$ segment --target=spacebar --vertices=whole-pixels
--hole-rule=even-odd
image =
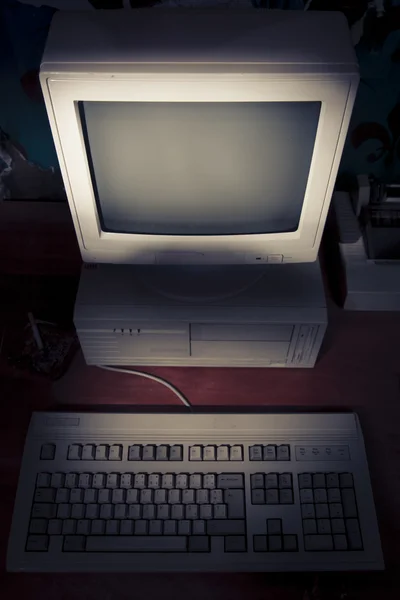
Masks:
[[[127,537],[123,536],[88,536],[86,543],[86,551],[99,552],[182,552],[187,550],[187,536],[131,536]]]

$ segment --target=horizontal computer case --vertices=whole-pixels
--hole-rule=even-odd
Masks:
[[[158,291],[152,285],[148,285],[143,271],[131,266],[98,264],[83,266],[75,308],[74,321],[87,364],[151,366],[280,367],[314,367],[327,325],[326,304],[319,262],[302,264],[267,265],[254,282],[237,293],[232,293],[220,299],[197,300],[193,299],[186,301]]]

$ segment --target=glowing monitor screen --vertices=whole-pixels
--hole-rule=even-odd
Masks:
[[[109,232],[166,235],[220,235],[292,232],[298,229],[313,152],[322,103],[316,101],[278,102],[127,102],[83,101],[79,103],[81,120],[89,166],[102,229]]]

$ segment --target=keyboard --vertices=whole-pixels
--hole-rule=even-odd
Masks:
[[[356,414],[96,414],[72,413],[34,413],[27,434],[8,547],[7,566],[10,571],[56,572],[133,571],[278,571],[376,570],[384,568],[380,539],[362,433]]]

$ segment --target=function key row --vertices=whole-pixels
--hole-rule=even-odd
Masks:
[[[249,457],[250,461],[290,461],[290,445],[270,445],[254,445],[249,447]]]
[[[204,446],[200,445],[195,445],[189,447],[189,461],[243,461],[243,446],[239,445],[222,445],[218,446],[214,445],[208,445]]]
[[[104,444],[96,445],[94,444],[70,444],[67,456],[68,460],[107,461],[121,461],[123,458],[123,444],[117,444],[110,445]],[[183,445],[166,445],[168,444],[155,445],[151,444],[147,445],[136,444],[129,446],[127,459],[130,461],[183,461]]]

